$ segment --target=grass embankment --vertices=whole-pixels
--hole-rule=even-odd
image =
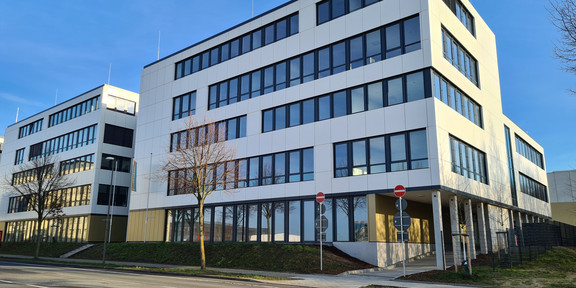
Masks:
[[[270,271],[304,273],[324,273],[335,274],[350,270],[364,269],[372,266],[346,255],[332,247],[324,247],[323,271],[320,271],[319,254],[319,247],[307,245],[290,245],[266,243],[218,243],[216,244],[206,244],[206,258],[208,267],[223,268],[232,268]],[[120,261],[199,266],[200,262],[199,244],[181,243],[111,243],[107,249],[107,259]],[[97,245],[74,256],[74,258],[93,259],[102,259],[102,245]]]
[[[81,243],[42,243],[40,249],[40,257],[58,257],[66,253],[85,245]],[[28,242],[21,242],[17,243],[5,242],[0,247],[0,254],[34,256],[36,248],[36,243]]]
[[[487,257],[483,260],[473,262],[473,275],[467,275],[461,268],[457,273],[453,270],[443,271],[431,271],[407,276],[402,280],[410,280],[440,282],[456,284],[466,284],[483,286],[502,287],[538,287],[567,288],[572,287],[576,288],[576,248],[557,247],[548,252],[535,260],[511,269],[492,268],[491,258]]]
[[[353,258],[332,247],[324,247],[323,264],[323,271],[320,271],[319,254],[319,246],[309,245],[293,245],[266,243],[206,243],[206,250],[207,266],[217,268],[231,268],[266,271],[304,273],[316,273],[337,274],[345,271],[372,268],[373,266]],[[107,246],[106,260],[111,261],[117,261],[166,264],[189,266],[200,266],[200,259],[199,244],[189,243],[112,243]],[[41,247],[41,257],[57,257],[83,245],[74,243],[43,243]],[[24,255],[33,256],[35,247],[34,243],[3,243],[0,249],[0,254]],[[102,243],[73,256],[72,259],[89,259],[98,260],[102,259]],[[195,275],[195,270],[187,271],[174,271],[169,271]],[[161,269],[153,269],[151,270],[166,272]],[[140,271],[148,268],[139,267]]]

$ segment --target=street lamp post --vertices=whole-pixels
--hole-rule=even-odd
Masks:
[[[104,246],[103,250],[102,263],[105,264],[106,256],[107,245],[110,240],[111,230],[112,226],[111,207],[113,203],[114,194],[115,190],[114,183],[115,174],[117,169],[117,160],[113,157],[109,156],[104,159],[111,161],[114,161],[114,165],[110,183],[110,187],[112,190],[112,195],[108,194],[108,201],[107,214],[105,226]]]

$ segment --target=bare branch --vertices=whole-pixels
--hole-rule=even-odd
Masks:
[[[179,134],[177,143],[172,143],[167,160],[163,165],[159,178],[167,181],[171,195],[184,194],[191,194],[197,199],[199,207],[199,235],[201,239],[200,244],[202,260],[202,268],[205,269],[205,258],[203,240],[204,235],[203,228],[203,210],[205,200],[214,192],[218,190],[230,190],[237,187],[238,162],[234,159],[236,150],[225,142],[227,133],[224,126],[205,119],[200,122],[195,122],[193,118],[189,117],[186,123],[186,129]]]

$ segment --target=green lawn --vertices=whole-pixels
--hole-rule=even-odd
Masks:
[[[469,275],[460,269],[458,273],[451,271],[431,271],[413,275],[409,275],[404,279],[409,280],[436,282],[442,282],[456,284],[466,284],[482,286],[503,287],[539,287],[566,288],[571,287],[576,288],[576,248],[557,247],[546,253],[535,260],[511,269],[507,269],[493,268],[488,261],[472,267],[473,269],[473,275]]]

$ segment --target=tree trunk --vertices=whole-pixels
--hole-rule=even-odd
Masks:
[[[201,262],[201,270],[205,270],[206,268],[206,260],[204,242],[204,210],[203,212],[204,203],[203,199],[199,199],[199,216],[200,242]]]
[[[38,258],[39,256],[42,239],[41,231],[42,223],[42,217],[40,216],[38,217],[36,233],[36,249],[35,251],[34,258]]]

